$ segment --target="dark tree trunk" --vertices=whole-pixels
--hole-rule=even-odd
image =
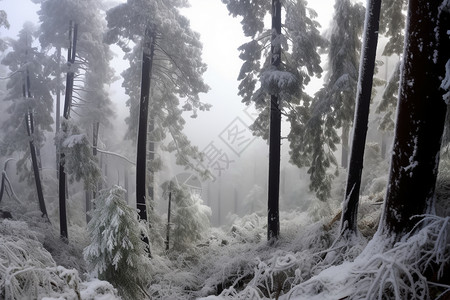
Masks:
[[[151,81],[155,41],[154,36],[149,36],[149,32],[147,29],[145,37],[146,41],[143,46],[143,55],[142,68],[141,87],[140,104],[138,129],[137,148],[136,177],[136,203],[139,214],[141,220],[147,220],[147,211],[146,200],[147,182],[146,178],[147,166],[147,145],[148,123],[148,113]]]
[[[167,219],[166,238],[166,251],[168,251],[170,246],[170,235],[171,217],[171,200],[172,196],[171,185],[171,181],[169,184],[169,189],[168,208],[168,215]]]
[[[341,163],[341,167],[344,168],[348,168],[348,164],[349,148],[348,143],[349,145],[349,136],[350,126],[347,124],[345,124],[342,129],[341,143],[342,143]]]
[[[60,109],[61,103],[61,65],[60,67],[61,59],[61,47],[57,47],[57,56],[58,64],[56,74],[56,103],[55,124],[55,133],[56,137],[58,136],[60,129],[60,117],[61,107]],[[60,154],[60,147],[59,143],[56,143],[56,158],[57,180],[59,177]]]
[[[280,231],[279,218],[279,195],[280,173],[280,155],[281,133],[281,116],[279,95],[271,95],[270,108],[270,122],[269,145],[269,169],[268,192],[268,226],[267,237],[269,241],[276,239],[278,239]],[[281,0],[272,0],[272,28],[271,63],[277,70],[280,66],[281,62],[281,45],[273,45],[278,35],[281,35]]]
[[[379,19],[380,14],[381,0],[370,0],[366,9],[366,18],[363,43],[362,47],[358,86],[354,122],[354,129],[348,174],[347,182],[340,228],[341,234],[345,236],[356,234],[357,230],[357,216],[359,200],[359,196],[365,144],[366,140],[370,101],[372,88],[376,51],[378,39]]]
[[[450,21],[448,15],[444,10],[439,14],[441,1],[410,0],[409,4],[404,55],[404,61],[401,78],[393,151],[390,170],[390,174],[383,214],[380,224],[381,231],[388,235],[392,236],[394,241],[398,241],[415,226],[419,218],[410,219],[414,216],[430,212],[433,202],[433,197],[438,169],[441,140],[445,122],[446,105],[443,99],[445,92],[440,86],[445,74],[445,65],[450,58],[450,43],[447,35],[450,29]]]
[[[25,118],[27,132],[29,139],[30,152],[32,163],[33,171],[38,199],[40,209],[43,217],[49,221],[48,214],[46,208],[42,187],[39,169],[39,163],[35,145],[34,142],[34,134],[35,136],[34,127],[34,120],[32,111],[29,110],[26,115]],[[23,87],[23,97],[31,100],[32,96],[30,90],[30,80],[28,68],[27,67],[26,74],[26,78]]]
[[[1,204],[1,200],[2,200],[5,189],[6,174],[5,169],[2,173],[1,179],[0,192],[0,202]]]
[[[66,209],[66,201],[67,183],[65,171],[64,160],[64,153],[62,152],[60,153],[59,176],[59,206],[60,228],[60,234],[63,239],[68,240],[67,214]],[[68,120],[70,116],[70,112],[72,100],[73,87],[74,75],[74,71],[71,67],[67,73],[66,84],[66,89],[63,114],[64,119]],[[69,39],[68,56],[68,65],[71,66],[75,63],[76,52],[77,32],[78,25],[72,21],[70,23]],[[66,130],[63,126],[63,131]]]

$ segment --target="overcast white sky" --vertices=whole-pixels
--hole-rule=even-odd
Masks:
[[[217,138],[221,131],[236,117],[242,118],[244,122],[251,123],[251,121],[243,111],[245,107],[237,93],[239,84],[236,79],[242,62],[238,57],[239,53],[236,49],[246,40],[242,33],[240,19],[233,18],[229,15],[225,5],[219,0],[190,0],[191,7],[182,11],[191,21],[191,27],[201,34],[201,39],[204,46],[203,53],[204,62],[208,65],[208,70],[205,74],[205,80],[211,88],[210,92],[201,96],[202,101],[213,104],[212,112],[200,113],[197,119],[188,119],[187,132],[192,141],[202,149],[211,141]],[[1,0],[0,7],[6,11],[11,25],[10,30],[0,29],[0,36],[10,36],[15,37],[25,21],[28,20],[38,24],[38,18],[35,11],[40,7],[29,0]],[[311,0],[309,6],[319,13],[318,21],[322,24],[323,28],[327,28],[333,10],[334,0]],[[120,90],[121,79],[113,85],[111,95],[119,110],[121,110],[120,117],[126,116],[128,111],[124,104],[126,98]],[[115,68],[120,72],[120,63],[114,63]],[[121,53],[117,59],[121,59]]]

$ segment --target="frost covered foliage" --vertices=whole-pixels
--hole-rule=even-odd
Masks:
[[[201,58],[202,48],[198,33],[192,30],[188,19],[180,13],[180,9],[186,6],[189,2],[182,0],[152,0],[146,1],[128,0],[107,11],[108,31],[105,38],[108,43],[115,43],[126,53],[124,58],[129,61],[129,67],[121,74],[124,80],[122,84],[128,97],[127,105],[130,109],[130,116],[126,118],[128,129],[125,137],[134,141],[137,137],[142,59],[143,46],[152,36],[151,43],[155,50],[152,54],[151,97],[149,104],[149,140],[160,144],[162,150],[175,153],[177,164],[188,166],[196,170],[201,155],[197,147],[192,145],[183,131],[185,123],[183,112],[188,111],[192,113],[191,117],[196,118],[198,111],[208,111],[211,105],[202,102],[198,94],[207,92],[209,88],[204,82],[202,76],[207,69]],[[135,45],[132,50],[128,45]]]
[[[279,299],[339,299],[343,298],[360,299],[427,299],[431,296],[430,291],[435,283],[427,281],[426,274],[434,274],[437,280],[443,277],[445,268],[448,268],[448,256],[450,252],[449,233],[450,221],[449,217],[443,218],[432,216],[425,216],[418,226],[425,226],[415,234],[412,234],[403,241],[395,244],[392,248],[388,247],[389,239],[376,235],[361,254],[352,262],[345,262],[338,266],[329,267],[309,280],[296,286],[286,295]],[[442,285],[437,285],[441,290],[432,289],[435,297],[444,291],[449,290],[450,286]]]
[[[0,224],[0,298],[5,299],[41,299],[45,297],[47,299],[99,299],[99,297],[108,297],[108,299],[118,299],[115,290],[109,283],[102,281],[97,281],[94,286],[87,282],[83,282],[80,278],[76,269],[67,269],[61,266],[57,266],[49,252],[47,252],[39,241],[36,232],[32,231],[24,222],[4,220]]]
[[[85,248],[84,253],[85,258],[92,270],[102,279],[106,280],[116,286],[122,295],[128,299],[142,299],[145,294],[145,283],[146,277],[150,277],[148,255],[146,251],[146,244],[142,240],[142,235],[147,235],[147,229],[143,222],[138,221],[138,215],[135,209],[128,206],[125,200],[125,190],[117,186],[115,186],[110,189],[101,191],[97,199],[95,200],[96,206],[91,215],[92,218],[88,225],[88,229],[91,239],[90,245]]]
[[[203,204],[203,201],[197,193],[194,193],[183,187],[172,187],[172,194],[174,206],[173,219],[172,218],[173,228],[173,248],[176,250],[181,251],[191,247],[197,242],[200,241],[210,227],[209,217],[211,216],[211,209],[207,206]]]
[[[275,298],[289,290],[292,286],[310,278],[317,271],[316,267],[321,260],[322,254],[331,244],[333,232],[325,228],[323,222],[311,224],[311,219],[304,213],[293,211],[294,212],[281,214],[283,233],[276,245],[276,250],[272,247],[268,246],[265,237],[267,229],[267,219],[254,214],[235,221],[228,233],[217,231],[212,232],[211,237],[207,242],[208,248],[199,248],[201,258],[198,264],[198,275],[204,282],[202,289],[195,294],[202,297],[213,294],[220,296],[211,296],[207,299],[258,299]]]
[[[216,296],[211,296],[202,299],[278,299],[283,300],[362,299],[437,299],[450,289],[449,285],[438,283],[448,271],[448,257],[450,253],[450,219],[427,215],[416,225],[423,228],[412,233],[402,241],[391,247],[390,240],[378,234],[367,244],[363,238],[350,249],[338,266],[324,257],[326,253],[330,253],[331,239],[337,232],[337,227],[328,233],[319,222],[297,231],[297,239],[292,239],[287,243],[281,239],[275,252],[272,248],[253,244],[253,249],[245,249],[245,244],[222,248],[222,252],[227,252],[228,261],[221,261],[226,256],[216,255],[215,259],[222,264],[222,273],[216,268],[217,275],[208,277],[202,291],[204,296],[213,279],[217,280],[217,276],[223,276],[221,281],[229,286]],[[246,263],[238,264],[240,259],[248,260]],[[242,251],[238,256],[232,256],[236,251]],[[203,258],[208,261],[208,254]]]
[[[65,165],[67,172],[70,176],[70,181],[73,182],[74,180],[79,181],[83,178],[85,185],[93,189],[95,188],[100,177],[100,171],[96,159],[92,153],[92,148],[85,134],[83,134],[76,124],[69,120],[64,120],[62,124],[62,130],[57,138],[61,140],[61,150],[65,155]]]
[[[315,192],[317,197],[323,201],[330,198],[332,181],[336,174],[328,170],[333,166],[339,166],[334,154],[341,139],[338,134],[338,129],[342,129],[342,136],[347,135],[354,116],[354,109],[361,43],[360,39],[364,22],[364,7],[359,3],[348,0],[336,0],[332,26],[329,31],[329,49],[327,63],[328,67],[323,87],[315,95],[300,113],[294,114],[289,118],[291,126],[291,133],[289,133],[291,162],[299,167],[307,166],[311,181],[310,190]],[[342,144],[349,143],[343,139]]]
[[[6,89],[6,94],[3,99],[8,105],[6,110],[7,114],[2,120],[1,124],[1,128],[4,134],[0,149],[0,154],[5,155],[10,155],[14,153],[20,153],[20,158],[17,163],[17,168],[22,174],[21,180],[30,175],[29,169],[30,151],[30,138],[27,133],[25,117],[28,113],[32,113],[34,122],[34,131],[32,135],[33,141],[37,149],[41,148],[45,141],[45,132],[52,131],[51,125],[53,124],[52,111],[53,113],[53,100],[51,94],[53,86],[50,78],[51,70],[47,66],[52,64],[51,59],[37,48],[33,47],[36,35],[36,29],[31,23],[27,22],[19,33],[17,40],[12,40],[10,44],[12,49],[1,61],[2,64],[8,67],[12,75],[8,78]],[[28,74],[30,93],[24,96],[25,84]]]

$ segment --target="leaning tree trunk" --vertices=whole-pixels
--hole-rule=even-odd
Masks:
[[[445,76],[445,66],[450,64],[450,42],[448,35],[450,28],[449,12],[440,9],[441,1],[409,0],[409,5],[404,54],[404,60],[401,77],[393,151],[384,210],[380,224],[380,231],[392,237],[392,241],[398,241],[416,225],[420,218],[411,218],[430,212],[433,205],[434,192],[438,169],[441,140],[445,122],[446,106],[443,96],[446,92],[441,87],[442,80]]]
[[[361,54],[361,58],[356,103],[353,138],[350,157],[347,182],[340,228],[341,236],[348,237],[357,233],[357,217],[360,187],[364,153],[367,131],[370,101],[372,88],[377,44],[378,40],[379,18],[380,14],[381,0],[369,0],[366,11],[363,44]]]
[[[34,119],[33,114],[31,110],[29,110],[26,115],[25,118],[27,132],[29,139],[30,152],[32,163],[33,171],[38,199],[40,209],[43,217],[49,221],[48,215],[44,198],[43,193],[40,175],[38,158],[36,148],[34,142],[34,134],[35,136],[34,127]],[[30,90],[30,82],[29,71],[27,67],[26,72],[26,78],[23,85],[23,97],[30,99],[32,98]]]
[[[66,178],[64,158],[64,153],[60,150],[59,173],[59,205],[60,227],[60,234],[63,239],[68,240],[67,214],[66,209],[66,192],[67,188],[66,183],[67,183]],[[64,119],[68,120],[70,116],[70,111],[72,102],[72,98],[74,79],[74,72],[73,68],[69,68],[67,75],[66,82],[66,89],[63,114]],[[72,67],[75,62],[76,53],[77,31],[78,25],[72,21],[70,22],[69,41],[67,64]],[[63,132],[68,129],[62,127]]]
[[[267,237],[269,241],[276,239],[278,239],[280,231],[279,216],[279,194],[280,172],[280,156],[281,134],[281,121],[280,100],[279,95],[271,95],[270,108],[270,121],[269,144],[269,169],[268,192],[268,226]],[[281,0],[272,0],[272,28],[271,63],[274,68],[279,69],[281,62],[281,45],[275,43],[281,33]]]

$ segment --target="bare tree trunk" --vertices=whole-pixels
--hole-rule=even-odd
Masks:
[[[278,239],[280,231],[279,218],[279,195],[280,173],[280,157],[281,135],[281,116],[279,95],[271,95],[270,108],[269,158],[269,169],[268,192],[268,226],[267,237],[269,241],[276,239]],[[281,62],[281,45],[275,45],[274,43],[278,36],[281,35],[281,0],[272,0],[272,28],[271,63],[277,70],[280,66]]]
[[[38,158],[34,141],[35,130],[34,129],[34,119],[33,114],[31,110],[29,110],[26,115],[25,118],[27,132],[29,139],[30,152],[32,163],[33,171],[35,182],[38,199],[40,209],[43,217],[49,221],[48,215],[44,198],[43,193],[40,175]],[[32,96],[30,90],[30,82],[29,71],[27,67],[26,72],[26,77],[24,81],[23,88],[23,97],[31,100]]]
[[[364,34],[361,57],[359,76],[354,122],[354,128],[347,182],[340,228],[341,233],[344,237],[357,234],[357,216],[361,181],[361,177],[363,166],[364,151],[366,140],[368,121],[370,102],[375,64],[376,51],[378,39],[379,20],[381,4],[381,0],[369,0],[366,10]]]
[[[56,52],[57,50],[57,56],[58,64],[56,74],[56,103],[55,124],[55,133],[56,137],[58,136],[60,129],[60,117],[61,107],[60,109],[61,103],[61,65],[60,67],[61,59],[61,48],[62,47],[58,46]],[[59,143],[56,143],[56,160],[57,178],[59,178],[60,152],[60,147]]]
[[[146,194],[147,188],[147,150],[148,120],[148,115],[150,92],[155,42],[155,34],[150,35],[148,28],[145,33],[145,41],[143,47],[142,75],[141,82],[141,87],[140,104],[138,130],[137,146],[136,179],[136,204],[139,211],[139,216],[141,220],[147,221],[148,217],[147,216]],[[147,244],[147,250],[150,257],[151,257],[150,244],[147,237],[143,237],[143,241]],[[153,197],[153,185],[152,188],[150,197]]]
[[[444,127],[447,107],[443,99],[445,92],[441,87],[442,80],[445,76],[445,67],[450,58],[450,41],[447,36],[450,29],[449,13],[440,8],[441,1],[410,0],[409,5],[404,54],[404,62],[401,75],[394,143],[385,206],[379,228],[384,233],[392,237],[394,241],[398,241],[415,226],[421,217],[411,218],[429,213],[433,205],[435,184],[437,176],[442,135]]]
[[[148,113],[151,81],[152,71],[155,40],[154,36],[149,36],[149,30],[146,30],[146,35],[145,37],[146,41],[143,46],[142,76],[141,83],[141,92],[139,116],[138,130],[137,147],[136,178],[136,204],[139,211],[140,220],[147,220],[147,211],[146,200],[147,182],[146,178],[147,166],[147,152],[148,118]]]
[[[60,234],[62,238],[68,241],[67,213],[66,208],[66,199],[67,185],[64,162],[64,153],[62,152],[60,153],[59,176],[59,206],[60,228]],[[66,89],[64,107],[63,115],[64,119],[68,120],[70,116],[70,112],[72,100],[73,87],[74,75],[74,71],[71,67],[67,73],[66,84]],[[78,25],[71,20],[70,25],[69,39],[68,56],[68,65],[71,66],[75,63],[76,51],[77,33]],[[63,131],[66,130],[63,126]]]
[[[168,208],[168,215],[167,219],[166,238],[166,251],[168,251],[170,246],[170,235],[171,217],[171,202],[172,194],[171,185],[172,183],[170,181],[169,185],[169,189]]]

